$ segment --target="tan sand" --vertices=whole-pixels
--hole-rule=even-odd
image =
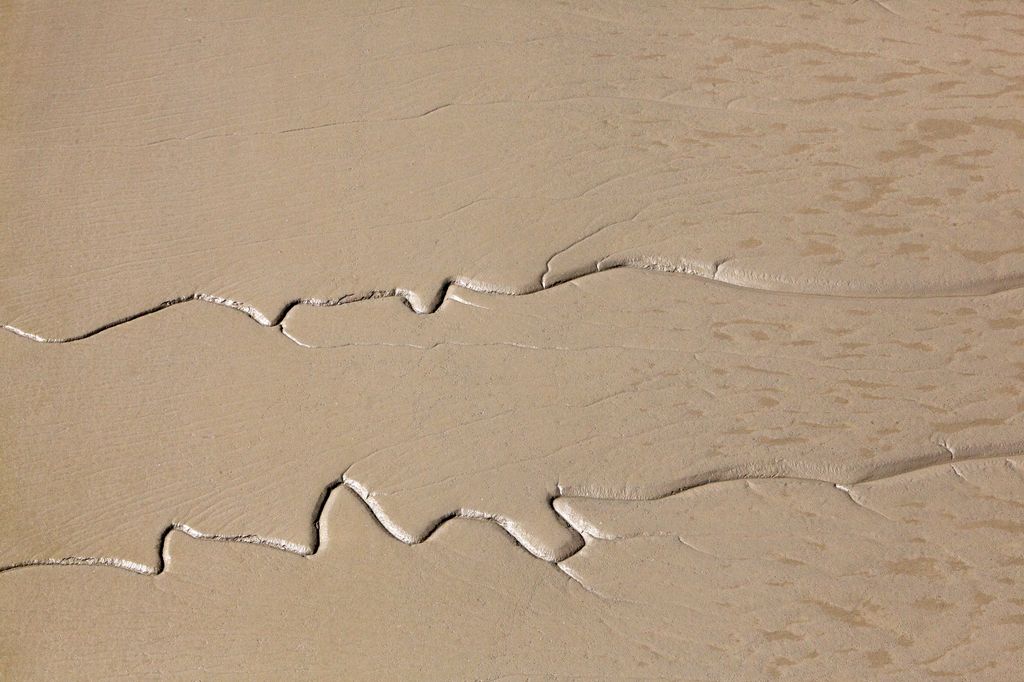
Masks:
[[[557,567],[535,560],[489,523],[457,520],[445,525],[427,543],[407,548],[382,531],[353,492],[341,487],[329,498],[322,520],[323,545],[309,559],[236,543],[195,540],[175,531],[168,537],[166,570],[154,578],[103,567],[39,568],[9,572],[0,582],[2,644],[11,677],[171,679],[510,679],[855,680],[1014,679],[1022,661],[1020,634],[1024,593],[1021,588],[1023,460],[997,458],[932,468],[843,491],[827,484],[787,479],[714,484],[656,502],[631,503],[571,500],[561,507],[589,532],[586,548]]]
[[[489,290],[525,292],[606,264],[657,265],[766,289],[883,295],[986,292],[1022,283],[1021,194],[1024,146],[1021,12],[1016,2],[861,2],[844,3],[670,3],[661,8],[645,3],[344,3],[75,3],[57,10],[9,3],[0,16],[0,156],[0,221],[6,230],[0,253],[0,323],[46,339],[70,338],[181,297],[203,296],[243,306],[261,321],[275,321],[290,301],[408,290],[418,309],[431,309],[446,281],[461,280]]]
[[[495,516],[531,552],[552,561],[578,548],[580,540],[552,511],[549,500],[559,494],[645,499],[711,480],[789,475],[844,484],[936,463],[1024,451],[1020,373],[1024,363],[1024,291],[960,298],[867,300],[750,291],[689,276],[619,269],[523,297],[455,291],[434,315],[414,315],[396,299],[292,309],[283,330],[310,349],[229,309],[198,302],[172,307],[71,344],[43,345],[7,333],[0,342],[12,365],[2,398],[8,453],[0,484],[5,491],[3,564],[74,557],[105,557],[156,567],[158,538],[169,524],[184,524],[209,535],[255,534],[294,547],[310,547],[315,503],[327,485],[341,479],[366,497],[395,536],[417,542],[451,514]]]
[[[0,458],[0,679],[357,679],[1008,680],[1024,665],[1024,594],[1018,587],[1024,538],[1024,12],[1017,3],[889,0],[838,2],[183,3],[97,2],[66,4],[0,3],[0,319]]]

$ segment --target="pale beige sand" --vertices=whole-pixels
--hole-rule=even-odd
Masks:
[[[166,570],[154,578],[103,567],[39,568],[11,572],[0,579],[0,634],[12,677],[171,679],[494,679],[855,680],[1014,679],[1024,660],[1020,635],[1024,614],[1024,590],[1021,585],[1024,478],[1021,458],[993,459],[933,468],[843,490],[821,483],[786,479],[713,484],[656,502],[629,503],[569,500],[561,507],[589,532],[586,548],[557,567],[539,561],[514,546],[494,525],[460,519],[446,524],[426,543],[408,548],[382,531],[354,493],[341,487],[329,498],[320,528],[325,540],[316,555],[305,559],[265,548],[169,535]]]
[[[530,552],[555,560],[578,548],[579,537],[554,514],[548,501],[557,494],[648,499],[705,481],[742,477],[795,476],[845,484],[939,462],[1024,451],[1021,370],[1024,365],[1024,292],[939,299],[867,300],[750,291],[690,276],[619,269],[523,297],[455,291],[434,315],[415,315],[395,299],[292,309],[283,330],[309,349],[235,311],[199,302],[175,306],[70,344],[43,345],[5,333],[0,345],[11,364],[0,411],[5,416],[6,466],[1,470],[3,565],[75,557],[114,558],[155,568],[158,537],[172,522],[217,535],[255,534],[294,547],[310,547],[315,501],[330,482],[342,479],[365,496],[394,535],[409,541],[424,539],[440,520],[456,513],[496,517]]]
[[[1024,39],[1019,3],[861,1],[846,3],[666,3],[398,3],[73,3],[63,8],[7,3],[0,16],[0,219],[6,234],[0,245],[0,322],[43,339],[71,338],[171,300],[198,295],[243,306],[261,321],[275,321],[290,302],[403,289],[421,310],[431,309],[446,281],[461,280],[486,289],[522,292],[612,263],[682,269],[760,288],[873,295],[984,292],[1022,284],[1021,159],[1024,154]]]
[[[339,679],[1012,679],[1023,664],[1024,495],[1024,10],[1015,2],[892,1],[720,3],[176,3],[0,3],[0,326],[0,595],[0,678]]]

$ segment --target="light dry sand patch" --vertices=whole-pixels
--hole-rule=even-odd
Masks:
[[[759,288],[867,295],[978,293],[1019,285],[1024,275],[1020,159],[1024,152],[1024,14],[1016,2],[861,2],[844,3],[593,3],[162,3],[84,2],[57,9],[9,2],[0,11],[0,224],[0,323],[49,340],[75,337],[162,304],[199,295],[244,307],[260,321],[275,321],[292,301],[407,290],[418,309],[432,309],[447,281],[522,293],[604,265],[625,263],[685,270]]]
[[[654,502],[616,502],[563,498],[555,504],[587,533],[587,547],[557,567],[531,558],[491,524],[458,519],[445,525],[426,543],[408,548],[381,530],[353,492],[341,487],[328,499],[320,527],[324,538],[316,555],[304,558],[234,543],[197,540],[175,532],[166,541],[167,568],[155,578],[102,567],[29,568],[6,573],[0,581],[0,648],[10,675],[18,679],[90,679],[120,675],[136,679],[283,679],[656,679],[695,680],[745,679],[1011,680],[1024,662],[1019,634],[1024,616],[1024,594],[1018,580],[1024,551],[1024,483],[1021,458],[997,458],[936,467],[842,490],[830,484],[786,479],[713,484]]]
[[[640,499],[656,497],[711,480],[785,475],[845,484],[938,463],[1024,450],[1020,373],[1024,364],[1024,292],[939,299],[873,300],[757,292],[686,276],[618,269],[533,294],[513,297],[453,290],[435,315],[413,315],[398,298],[292,310],[281,331],[263,328],[235,311],[199,302],[172,307],[71,344],[43,345],[8,334],[0,336],[8,379],[2,402],[5,467],[0,471],[2,564],[90,558],[116,559],[155,568],[160,536],[173,523],[214,535],[251,535],[301,551],[314,543],[312,520],[318,496],[334,480],[358,490],[393,534],[411,543],[424,539],[444,519],[457,515],[493,517],[536,556],[557,561],[579,548],[581,540],[550,508],[555,495]]]

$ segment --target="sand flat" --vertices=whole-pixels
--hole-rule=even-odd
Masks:
[[[555,566],[527,554],[491,523],[461,519],[445,523],[429,541],[409,548],[386,534],[353,491],[340,487],[328,500],[321,519],[322,546],[314,556],[303,558],[267,548],[171,534],[166,540],[167,565],[158,576],[139,576],[107,567],[41,568],[7,573],[0,582],[5,617],[0,623],[8,670],[14,677],[105,677],[117,674],[137,679],[344,678],[351,679],[816,679],[825,672],[840,679],[927,680],[946,678],[1003,679],[1013,676],[1022,659],[1019,635],[1024,595],[1020,589],[1022,462],[1019,458],[995,458],[952,466],[943,465],[844,490],[822,483],[784,479],[713,484],[653,502],[614,502],[563,498],[558,507],[589,534],[583,550]]]
[[[1017,3],[889,0],[838,2],[116,3],[100,0],[68,6],[13,2],[0,6],[0,255],[0,679],[517,679],[846,680],[1011,679],[1022,666],[1024,421],[1024,12]]]
[[[293,308],[280,329],[266,329],[237,311],[200,301],[174,306],[69,344],[38,344],[9,333],[0,338],[11,366],[4,396],[8,465],[2,472],[5,496],[3,564],[99,556],[156,567],[158,538],[173,523],[216,535],[252,534],[294,547],[311,547],[313,507],[326,486],[340,480],[362,494],[397,538],[412,542],[425,538],[439,521],[454,514],[494,517],[539,558],[559,560],[576,549],[581,539],[552,512],[550,498],[563,494],[645,500],[708,481],[747,477],[792,476],[846,484],[933,464],[1024,450],[1020,374],[1024,356],[1024,292],[937,299],[854,299],[750,291],[688,275],[616,269],[530,295],[510,296],[453,290],[435,314],[417,316],[397,298]]]
[[[862,295],[981,293],[1018,285],[1024,275],[1019,160],[1023,151],[1020,9],[1015,3],[885,3],[771,3],[715,7],[681,3],[637,7],[632,3],[419,3],[219,5],[84,3],[57,12],[30,5],[8,4],[2,21],[0,219],[5,227],[0,278],[0,323],[46,339],[69,339],[168,302],[198,295],[232,302],[271,323],[296,299],[330,299],[396,289],[411,292],[418,310],[432,310],[446,281],[464,281],[488,290],[524,292],[610,264],[658,265],[767,289]]]

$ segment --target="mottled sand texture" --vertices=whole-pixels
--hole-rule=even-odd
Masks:
[[[0,677],[5,679],[784,680],[1011,680],[1024,668],[1024,9],[1020,3],[889,0],[755,2],[158,3],[85,1],[0,5],[0,464]]]

